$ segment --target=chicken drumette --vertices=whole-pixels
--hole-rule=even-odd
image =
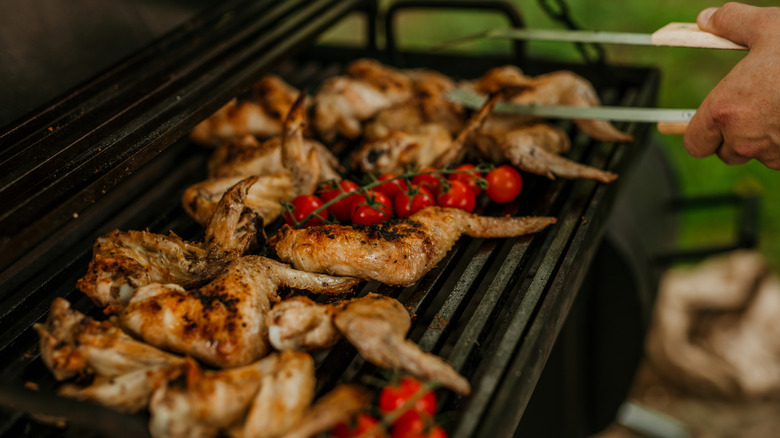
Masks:
[[[556,222],[555,217],[489,217],[473,215],[455,208],[428,207],[403,220],[396,220],[369,227],[361,227],[333,224],[297,229],[285,225],[269,241],[281,259],[304,271],[325,273],[355,277],[367,280],[377,280],[386,284],[408,286],[416,282],[442,259],[463,233],[473,237],[513,237],[537,232]]]

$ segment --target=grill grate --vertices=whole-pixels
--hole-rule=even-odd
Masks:
[[[441,53],[377,52],[370,41],[368,48],[322,47],[303,49],[315,35],[352,9],[365,9],[372,21],[373,3],[321,1],[313,2],[230,2],[200,16],[153,45],[16,126],[0,134],[1,143],[11,145],[0,151],[0,195],[7,194],[38,177],[50,174],[18,196],[0,219],[4,251],[0,276],[0,351],[4,357],[0,403],[8,409],[0,418],[0,436],[61,436],[63,430],[34,421],[22,411],[55,413],[72,419],[65,435],[140,436],[145,433],[145,415],[129,416],[51,395],[56,384],[40,360],[32,324],[44,319],[53,297],[64,296],[79,310],[96,315],[93,304],[73,287],[86,270],[93,239],[113,229],[145,229],[162,234],[172,230],[185,239],[197,240],[203,231],[180,209],[181,190],[205,177],[206,152],[181,138],[193,125],[272,68],[295,86],[311,89],[355,58],[368,55],[404,67],[431,67],[457,78],[476,77],[491,67],[515,61],[530,75],[565,68],[591,79],[608,105],[652,106],[659,78],[653,69],[620,67],[603,76],[600,66],[583,66],[501,56],[450,55]],[[510,239],[461,239],[445,259],[418,283],[406,288],[367,283],[359,293],[376,291],[399,298],[415,316],[409,337],[425,349],[448,359],[473,385],[473,395],[461,399],[444,390],[439,394],[443,412],[467,412],[445,426],[455,436],[510,436],[515,430],[597,248],[621,180],[605,186],[591,181],[547,180],[528,175],[519,201],[505,207],[488,204],[478,206],[485,215],[526,214],[557,216],[558,224],[539,235]],[[574,136],[570,158],[622,174],[629,172],[632,160],[649,141],[648,125],[623,126],[637,139],[634,144],[622,146],[591,141],[564,124]],[[319,393],[326,391],[342,381],[357,381],[377,370],[362,360],[344,340],[329,350],[316,355]],[[19,388],[19,380],[38,383],[40,392]],[[64,145],[59,152],[42,161],[35,161],[40,153],[58,151],[57,145]],[[287,27],[267,17],[283,17]],[[93,176],[90,165],[102,170]]]

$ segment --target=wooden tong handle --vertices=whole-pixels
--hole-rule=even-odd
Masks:
[[[671,135],[684,135],[688,126],[688,122],[658,122],[657,127],[658,131],[662,134]]]
[[[684,23],[672,22],[651,34],[651,44],[656,46],[690,47],[741,50],[747,50],[747,47],[736,44],[726,39],[700,29],[696,23]]]

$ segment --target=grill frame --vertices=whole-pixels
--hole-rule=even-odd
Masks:
[[[516,429],[546,361],[597,250],[612,203],[620,190],[621,179],[607,186],[588,181],[546,180],[528,175],[521,200],[506,207],[484,204],[479,207],[486,214],[532,214],[557,216],[560,223],[539,235],[505,240],[463,238],[434,270],[410,288],[394,288],[371,283],[364,285],[359,294],[375,290],[398,298],[416,315],[409,337],[424,348],[449,360],[471,380],[475,392],[465,400],[439,390],[444,410],[470,413],[448,428],[454,436],[510,436]],[[1,431],[25,430],[27,436],[57,435],[59,431],[28,420],[22,411],[47,411],[70,417],[74,425],[67,432],[87,430],[108,436],[131,431],[133,437],[146,416],[106,413],[104,408],[73,401],[65,403],[51,392],[54,385],[37,356],[37,337],[31,329],[32,324],[44,319],[53,296],[65,296],[80,310],[96,315],[93,305],[73,287],[86,268],[93,239],[113,229],[149,229],[163,234],[170,229],[183,237],[195,240],[202,230],[182,212],[178,197],[185,186],[204,178],[206,151],[194,155],[189,140],[181,138],[193,125],[272,68],[273,62],[237,72],[233,82],[198,100],[195,109],[178,102],[173,104],[178,114],[164,132],[155,132],[156,126],[133,119],[126,123],[138,139],[130,169],[120,169],[94,180],[88,187],[69,188],[52,224],[2,243],[18,245],[18,258],[7,262],[0,276],[3,285],[0,352],[15,359],[2,367],[4,379],[35,381],[43,390],[31,391],[10,383],[0,387],[0,404],[15,410],[0,418]],[[592,80],[609,104],[653,105],[659,79],[658,71],[648,68],[619,67],[603,75],[604,66],[581,66],[495,55],[454,55],[377,50],[372,36],[365,48],[323,47],[304,49],[317,32],[298,37],[294,57],[287,53],[279,58],[292,61],[279,67],[295,86],[311,86],[311,78],[293,79],[298,67],[308,65],[303,71],[332,72],[334,66],[365,55],[400,66],[421,67],[436,65],[442,72],[473,78],[491,66],[514,61],[531,75],[562,68],[570,68]],[[169,44],[194,32],[200,22],[212,23],[245,3],[235,2],[198,16],[180,29],[18,125],[0,133],[0,140],[19,136],[18,147],[25,151],[37,144],[57,141],[44,127],[54,120],[78,121],[84,114],[78,106],[92,104],[95,94],[109,93],[114,75],[129,74]],[[624,146],[593,142],[575,134],[570,157],[625,175],[635,157],[648,143],[649,125],[622,125],[638,139],[634,144]],[[376,372],[343,341],[318,357],[318,392],[322,393],[342,381],[356,380]],[[371,24],[378,20],[375,3],[354,1],[347,10],[362,10]],[[616,92],[604,83],[616,78],[634,86]],[[111,416],[113,428],[92,419]],[[155,180],[159,174],[169,174],[160,186]],[[68,210],[78,211],[78,220],[68,218]],[[107,167],[121,166],[127,162],[112,161]],[[50,214],[33,223],[32,227],[50,218]],[[174,98],[177,87],[165,89]],[[438,317],[449,322],[442,330]],[[467,68],[462,68],[464,58],[470,61]],[[572,124],[562,124],[574,133]]]

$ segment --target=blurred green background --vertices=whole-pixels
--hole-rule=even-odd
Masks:
[[[716,158],[694,159],[683,149],[681,136],[666,136],[655,133],[656,139],[664,148],[678,175],[682,195],[690,196],[725,193],[757,193],[762,197],[759,248],[776,267],[780,267],[780,230],[772,225],[780,222],[780,203],[775,188],[780,186],[780,172],[769,170],[756,161],[740,166],[727,166]],[[658,103],[659,107],[680,108],[696,108],[712,89],[747,52],[681,48],[605,45],[607,60],[612,63],[659,67],[662,74]],[[671,22],[694,22],[700,10],[723,3],[699,0],[678,1],[672,0],[645,1],[641,0],[565,0],[570,15],[579,27],[589,30],[650,33]],[[434,16],[429,12],[406,12],[400,22],[399,45],[405,48],[422,48],[483,30],[508,26],[501,16],[486,13],[438,12]],[[679,245],[683,248],[729,242],[735,237],[736,212],[732,208],[698,214],[683,214],[679,234]],[[528,46],[529,55],[578,63],[584,60],[571,43],[530,42]],[[527,28],[564,28],[562,24],[551,19],[536,0],[510,0],[522,14]],[[464,45],[458,50],[505,50],[509,47],[506,41],[484,40]],[[752,1],[755,6],[776,6],[776,1]],[[551,5],[556,5],[556,1],[547,1]]]

